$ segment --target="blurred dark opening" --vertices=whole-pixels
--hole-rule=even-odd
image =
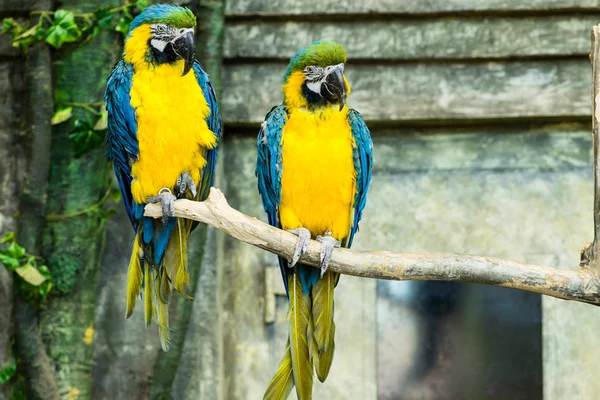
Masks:
[[[380,281],[378,285],[377,314],[378,338],[378,384],[380,400],[427,400],[526,399],[531,400],[542,399],[542,353],[541,296],[513,290],[480,285],[446,282],[402,282]]]

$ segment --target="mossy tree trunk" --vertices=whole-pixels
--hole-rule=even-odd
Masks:
[[[25,115],[29,128],[25,148],[27,163],[27,171],[22,185],[19,205],[20,213],[18,224],[18,242],[33,254],[40,254],[42,233],[45,221],[45,210],[47,195],[50,154],[51,131],[50,122],[53,111],[51,59],[49,48],[43,44],[36,44],[31,48],[27,58],[25,73],[27,96],[27,111]],[[13,315],[15,328],[15,341],[21,372],[25,378],[25,392],[28,399],[58,399],[59,395],[57,386],[53,376],[48,356],[39,331],[39,312],[34,306],[28,303],[15,290]],[[51,0],[41,0],[33,3],[32,7],[39,10],[50,10],[54,6]],[[23,390],[17,386],[16,391]]]
[[[54,289],[44,306],[40,320],[42,335],[51,362],[59,392],[61,397],[90,398],[93,384],[91,374],[93,326],[95,313],[98,270],[104,239],[104,216],[97,213],[71,217],[56,221],[48,221],[44,233],[43,254],[54,277]],[[53,127],[51,159],[47,209],[48,214],[68,215],[87,208],[101,199],[110,186],[109,164],[105,160],[103,148],[97,148],[77,158],[73,141],[68,136],[77,120],[94,125],[97,116],[83,109],[74,107],[74,117],[67,122]],[[121,51],[120,38],[117,33],[103,30],[94,40],[64,47],[53,54],[54,91],[56,102],[82,103],[97,102],[102,100],[106,77]],[[63,0],[60,7],[77,12],[91,12],[103,7],[116,6],[122,2],[115,0]]]

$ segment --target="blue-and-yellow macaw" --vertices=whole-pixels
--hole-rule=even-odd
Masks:
[[[210,80],[195,57],[194,32],[197,19],[189,9],[171,5],[155,5],[148,8],[133,20],[125,41],[123,57],[117,64],[108,78],[105,99],[108,115],[107,157],[112,160],[127,212],[136,233],[128,273],[126,317],[132,314],[137,298],[141,293],[145,303],[145,322],[148,327],[153,318],[158,325],[161,345],[165,352],[169,347],[168,306],[172,287],[183,294],[189,281],[186,250],[187,237],[195,226],[191,221],[174,218],[173,202],[178,198],[205,200],[213,183],[218,144],[221,137],[222,128],[214,91]],[[163,217],[160,221],[143,216],[145,205],[150,202],[162,203]]]
[[[289,299],[290,324],[288,344],[277,371],[263,398],[273,400],[286,399],[295,384],[299,400],[306,400],[312,398],[313,368],[322,383],[329,373],[334,351],[334,289],[340,275],[326,269],[334,247],[339,246],[350,247],[364,208],[372,170],[372,144],[369,130],[357,111],[349,109],[345,103],[350,88],[344,74],[346,52],[342,46],[332,41],[319,41],[301,50],[292,57],[285,73],[283,86],[284,102],[268,113],[258,136],[258,153],[256,171],[259,192],[270,224],[292,232],[300,236],[293,260],[278,259]],[[311,238],[321,241],[321,270],[297,263]]]

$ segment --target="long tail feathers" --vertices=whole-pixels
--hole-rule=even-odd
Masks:
[[[332,322],[330,336],[329,334],[330,341],[327,347],[327,351],[324,353],[319,353],[319,361],[318,365],[315,365],[317,376],[320,382],[324,382],[328,376],[332,363],[334,354],[335,346],[334,338],[335,334],[335,324],[336,323]]]
[[[187,266],[187,241],[191,228],[191,223],[178,219],[177,224],[170,238],[166,249],[163,263],[169,278],[176,290],[185,296],[188,297],[185,291],[186,287],[189,283],[189,272]]]
[[[286,400],[294,386],[290,342],[288,338],[288,340],[284,354],[284,355],[279,364],[277,371],[271,381],[262,400]]]
[[[333,323],[334,301],[334,290],[336,278],[336,273],[332,271],[327,271],[312,288],[312,318],[314,322],[314,336],[320,353],[327,353],[328,347],[331,341],[330,339],[331,327]]]
[[[157,304],[157,309],[158,319],[157,323],[159,328],[159,337],[161,345],[163,351],[167,352],[170,347],[170,338],[169,319],[168,312],[169,310],[168,303],[164,303],[161,299],[158,299]]]
[[[313,367],[309,352],[308,332],[311,316],[311,301],[310,296],[303,293],[299,275],[296,271],[288,276],[288,283],[290,302],[290,349],[294,382],[299,400],[310,400],[312,397]]]
[[[335,325],[333,320],[334,308],[334,288],[339,278],[339,274],[329,271],[322,277],[312,289],[311,295],[304,294],[300,277],[297,269],[287,275],[289,303],[288,317],[290,321],[289,337],[285,352],[276,373],[272,379],[264,395],[264,400],[286,400],[294,385],[299,400],[310,400],[312,396],[312,390],[314,370],[321,383],[325,381],[331,368],[335,347],[334,341],[335,331]]]
[[[153,307],[154,299],[153,301],[154,293],[154,280],[152,276],[150,264],[146,263],[145,267],[144,280],[144,301],[145,321],[146,327],[149,327],[153,318],[153,314],[154,305]]]
[[[138,233],[135,238],[133,243],[133,247],[128,272],[127,295],[126,318],[129,318],[132,314],[138,297],[142,288],[142,280],[143,276],[141,258],[141,249],[140,245],[141,241],[141,233]]]
[[[151,264],[153,248],[152,242],[142,245],[142,230],[138,232],[135,237],[128,272],[126,317],[129,318],[132,314],[138,297],[141,293],[144,300],[144,315],[146,327],[150,326],[152,319],[158,324],[161,346],[165,352],[170,348],[170,338],[168,308],[173,287],[185,296],[189,298],[184,291],[189,283],[189,274],[187,266],[187,241],[192,225],[190,221],[178,219],[177,224],[169,239],[162,262],[159,266]]]

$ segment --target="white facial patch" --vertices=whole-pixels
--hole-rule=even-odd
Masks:
[[[152,47],[153,47],[161,52],[163,52],[168,42],[158,39],[151,39],[150,43]]]
[[[320,94],[321,91],[322,81],[319,81],[315,82],[308,82],[306,85],[308,89],[318,94]]]

